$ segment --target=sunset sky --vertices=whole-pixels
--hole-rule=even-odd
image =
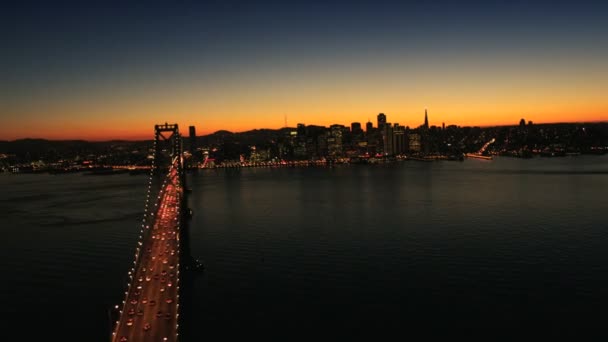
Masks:
[[[418,127],[423,122],[425,107],[429,112],[430,124],[485,125],[518,124],[520,117],[537,122],[608,121],[608,2],[568,1],[419,1],[408,2],[386,1],[224,1],[134,4],[126,2],[48,2],[37,4],[24,2],[3,8],[0,14],[2,49],[0,60],[0,141],[24,138],[73,139],[150,139],[154,123],[179,123],[185,133],[188,125],[196,125],[198,135],[221,130],[240,131],[258,128],[278,128],[299,123],[324,125],[375,122],[378,112],[386,113],[389,122]]]

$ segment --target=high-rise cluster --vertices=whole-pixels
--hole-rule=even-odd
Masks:
[[[283,156],[288,157],[291,151],[291,155],[297,159],[328,157],[332,158],[366,156],[395,156],[414,153],[429,153],[432,149],[431,139],[428,138],[430,130],[428,120],[428,114],[425,109],[424,123],[417,128],[411,129],[398,123],[387,122],[387,116],[384,112],[377,115],[377,124],[376,128],[371,121],[367,121],[364,131],[360,122],[353,122],[349,127],[337,124],[332,125],[328,128],[319,126],[307,126],[300,122],[295,131],[286,130],[284,139],[279,146]]]

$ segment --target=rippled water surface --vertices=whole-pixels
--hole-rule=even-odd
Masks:
[[[456,326],[461,329],[546,327],[579,329],[604,325],[608,317],[608,168],[607,156],[524,160],[500,158],[492,161],[470,160],[463,162],[406,162],[395,164],[325,168],[299,168],[210,170],[187,176],[192,192],[188,202],[194,213],[191,225],[192,254],[203,261],[207,269],[193,281],[194,293],[186,299],[194,313],[185,324],[184,335],[198,341],[213,333],[230,334],[247,327],[262,332],[285,328],[313,330],[322,328],[351,332],[363,328],[409,328],[431,325],[438,329]],[[122,300],[127,272],[132,260],[145,198],[147,176],[20,175],[0,174],[0,205],[2,241],[0,256],[2,315],[8,325],[24,322],[40,329],[67,332],[64,340],[107,341],[109,328],[108,309]],[[36,329],[21,332],[26,340]]]

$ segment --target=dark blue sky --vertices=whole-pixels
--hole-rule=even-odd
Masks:
[[[59,2],[50,1],[40,4],[24,4],[2,9],[3,54],[1,69],[15,79],[76,78],[84,71],[89,76],[103,76],[109,68],[120,70],[133,67],[153,70],[180,69],[176,64],[221,67],[246,67],[268,60],[279,63],[289,63],[301,59],[334,57],[347,59],[352,54],[381,57],[406,50],[406,54],[421,55],[437,53],[451,53],[464,56],[481,50],[489,52],[534,49],[538,46],[549,49],[596,49],[606,49],[608,32],[608,6],[605,1],[415,1],[398,3],[394,1],[242,1],[160,2],[149,4],[130,4],[126,2]]]
[[[491,68],[518,60],[534,61],[525,67],[531,67],[554,56],[563,64],[572,63],[602,66],[608,50],[608,6],[606,1],[427,1],[398,2],[394,1],[221,1],[132,3],[126,2],[61,2],[50,1],[41,3],[17,2],[3,6],[0,16],[3,47],[0,62],[2,100],[11,104],[0,115],[22,111],[24,99],[44,101],[72,96],[89,96],[117,88],[130,89],[160,82],[187,84],[198,81],[224,83],[231,79],[265,74],[277,77],[295,72],[307,73],[346,67],[371,70],[380,65],[421,65],[429,69],[444,67],[446,63],[476,63]]]

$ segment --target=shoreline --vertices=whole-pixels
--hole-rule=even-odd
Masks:
[[[492,155],[488,156],[472,153],[468,153],[461,156],[448,156],[444,155],[426,156],[397,156],[378,158],[351,158],[331,159],[311,161],[279,161],[257,162],[227,162],[209,167],[187,168],[188,171],[215,169],[260,168],[307,167],[330,167],[340,165],[379,165],[413,161],[414,162],[463,162],[468,159],[486,160],[490,163],[497,158],[520,159],[554,159],[573,158],[587,156],[601,157],[607,154],[570,154],[550,155],[536,154],[529,156],[503,155]],[[100,166],[83,168],[77,167],[58,169],[34,169],[30,166],[24,165],[22,166],[13,166],[7,169],[0,170],[0,173],[17,174],[42,174],[57,175],[78,173],[88,176],[108,176],[121,174],[138,175],[148,175],[150,171],[150,166]]]

